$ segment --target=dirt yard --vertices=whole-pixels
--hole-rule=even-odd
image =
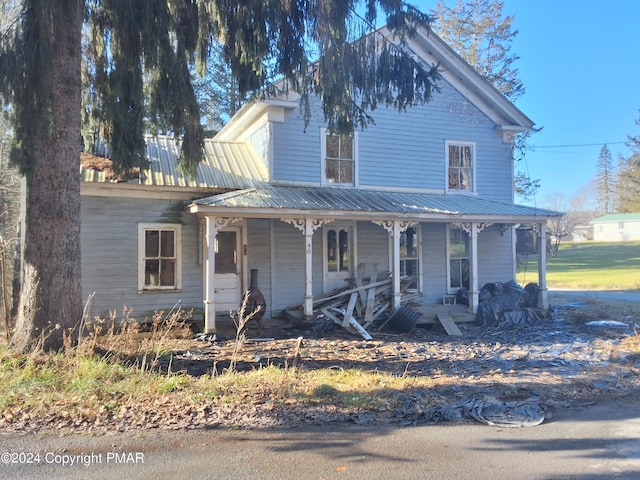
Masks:
[[[551,296],[551,315],[516,325],[459,323],[461,336],[449,336],[440,324],[417,327],[404,334],[369,328],[373,340],[365,340],[322,318],[299,330],[279,320],[265,320],[263,332],[250,325],[245,343],[236,351],[235,328],[230,319],[218,327],[218,335],[171,339],[155,369],[166,382],[166,392],[134,398],[126,392],[109,395],[107,403],[86,409],[87,398],[77,395],[72,399],[64,396],[44,406],[39,403],[25,410],[16,402],[0,416],[0,428],[16,431],[39,431],[48,429],[89,432],[111,432],[153,428],[176,429],[221,426],[237,428],[256,428],[349,422],[364,425],[406,425],[451,420],[483,420],[483,411],[495,412],[495,406],[511,406],[533,412],[537,419],[548,418],[560,410],[640,397],[640,308],[636,304]],[[234,358],[235,371],[257,373],[249,376],[224,376]],[[366,376],[366,388],[359,387],[358,372],[383,374]],[[351,378],[339,385],[335,380],[341,371]],[[107,337],[107,341],[117,343],[118,337]],[[325,376],[318,380],[314,372]]]
[[[374,340],[366,341],[330,323],[316,322],[306,331],[294,329],[283,323],[271,321],[263,332],[249,331],[247,341],[240,354],[237,369],[243,371],[269,365],[285,367],[294,364],[303,369],[336,368],[382,372],[400,376],[428,376],[434,381],[429,393],[429,404],[446,404],[470,395],[498,398],[504,401],[536,398],[546,411],[573,406],[585,405],[637,393],[640,389],[640,309],[635,305],[605,303],[561,296],[551,298],[552,312],[549,318],[517,326],[499,326],[485,327],[470,323],[460,323],[461,336],[449,336],[439,324],[415,329],[408,333],[371,332]],[[233,330],[222,328],[214,341],[192,341],[187,349],[175,352],[172,362],[172,371],[183,371],[196,376],[211,373],[212,366],[221,372],[228,367],[234,346]],[[414,392],[407,395],[406,412],[395,412],[399,416],[415,414],[419,400]],[[296,346],[298,337],[303,337],[296,360]]]

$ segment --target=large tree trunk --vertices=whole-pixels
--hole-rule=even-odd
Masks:
[[[24,276],[17,322],[12,342],[15,347],[23,351],[30,350],[40,345],[46,350],[58,350],[63,347],[65,334],[74,342],[82,313],[82,298],[80,278],[80,178],[79,174],[81,99],[81,44],[82,0],[55,0],[48,19],[35,19],[39,26],[48,27],[51,52],[51,76],[49,81],[53,123],[48,134],[44,133],[37,138],[34,152],[33,167],[27,175],[23,270]],[[26,15],[39,15],[33,5]]]

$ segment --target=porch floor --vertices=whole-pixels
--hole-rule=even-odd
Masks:
[[[455,323],[473,322],[475,319],[475,314],[469,312],[469,308],[467,305],[455,304],[421,304],[417,305],[408,305],[411,309],[422,314],[415,323],[418,324],[438,324],[437,314],[447,314],[452,318]]]
[[[416,320],[416,325],[440,324],[437,318],[437,314],[448,314],[455,323],[473,322],[475,319],[475,314],[469,312],[469,307],[465,305],[455,304],[410,304],[409,307],[422,315]],[[282,331],[289,331],[293,335],[298,335],[301,330],[294,328],[291,319],[282,315],[262,319],[263,329],[261,335],[267,337],[277,337],[282,336]],[[236,325],[228,315],[218,315],[216,319],[216,329],[218,334],[227,337],[231,337],[235,335]],[[257,325],[251,323],[248,328],[253,336],[257,333]],[[204,326],[204,321],[196,321],[195,324],[202,329]]]

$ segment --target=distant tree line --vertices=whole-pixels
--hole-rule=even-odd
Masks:
[[[619,213],[633,213],[640,212],[640,134],[628,136],[629,156],[620,155],[614,167],[611,154],[606,144],[602,147],[598,160],[595,183],[597,195],[596,214]],[[640,127],[640,117],[635,123]]]
[[[596,174],[593,180],[571,196],[558,192],[546,196],[543,203],[545,207],[566,213],[563,217],[551,220],[548,224],[548,231],[555,241],[571,239],[576,240],[589,240],[591,231],[589,222],[595,218],[603,215],[615,213],[640,213],[640,134],[628,136],[627,145],[629,149],[629,155],[620,155],[615,163],[608,145],[603,145],[600,151],[596,168]],[[640,127],[640,117],[635,123]],[[578,232],[580,226],[583,233]]]

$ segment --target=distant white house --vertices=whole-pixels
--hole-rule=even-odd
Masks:
[[[597,218],[590,222],[593,226],[594,232],[593,237],[594,241],[608,241],[612,242],[640,240],[640,213],[628,213],[624,214],[610,214]]]
[[[593,239],[593,227],[590,225],[577,225],[574,229],[572,233],[572,241],[577,242],[582,242],[587,241]]]

